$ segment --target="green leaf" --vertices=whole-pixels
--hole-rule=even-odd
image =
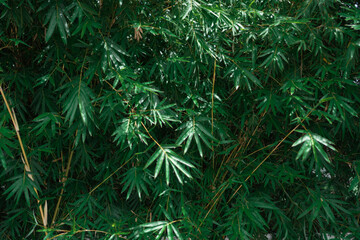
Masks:
[[[259,79],[253,74],[246,69],[244,68],[242,68],[242,70],[247,77],[255,84],[260,87],[262,87],[262,85]]]
[[[349,190],[349,191],[353,191],[357,188],[359,187],[359,182],[360,184],[359,177],[356,177],[352,179],[350,183]]]
[[[53,34],[55,29],[55,28],[57,24],[57,17],[56,13],[54,9],[52,9],[51,14],[51,19],[48,27],[46,33],[45,40],[47,43]]]
[[[4,169],[7,170],[7,166],[5,157],[2,150],[0,148],[0,157],[1,163]]]
[[[174,224],[172,224],[170,225],[177,238],[180,240],[183,240],[182,236],[177,228]]]
[[[323,210],[324,209],[326,214],[329,218],[331,222],[335,223],[336,219],[335,221],[335,217],[327,202],[325,201],[322,202],[323,206]]]
[[[161,149],[158,149],[151,157],[148,161],[144,168],[146,169],[148,167],[158,158],[160,154],[164,154],[163,153]]]
[[[165,158],[167,156],[165,151],[162,149],[160,150],[162,151],[161,154],[158,159],[157,162],[154,174],[155,179],[157,177],[160,171]],[[168,177],[168,172],[167,175]]]
[[[295,142],[292,144],[292,147],[294,147],[302,143],[310,141],[310,136],[308,135],[304,135],[304,136],[300,138]]]
[[[5,2],[8,0],[1,0],[0,3],[9,9],[11,9],[7,3]]]
[[[64,14],[61,9],[57,18],[57,26],[58,26],[61,38],[65,45],[66,43],[67,45],[67,35],[71,35],[70,34],[67,22],[65,18]]]

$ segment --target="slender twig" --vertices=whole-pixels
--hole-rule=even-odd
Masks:
[[[212,99],[211,116],[211,133],[213,136],[214,119],[214,92],[215,88],[216,72],[216,58],[214,61],[213,75],[212,84]],[[215,167],[214,154],[213,155],[213,170]],[[212,146],[212,151],[214,152],[214,146]]]
[[[99,187],[104,183],[116,173],[123,167],[131,160],[136,156],[142,154],[146,152],[148,150],[146,150],[142,152],[138,152],[136,153],[126,161],[118,168],[112,173],[107,177],[100,183],[92,189],[89,193],[90,196],[98,187]]]
[[[143,123],[142,121],[141,123],[142,125],[152,140],[158,145],[160,149],[166,153],[162,146],[155,140],[146,127]]]
[[[123,164],[112,173],[107,177],[100,183],[92,189],[89,193],[89,195],[90,195],[99,187],[104,183],[116,173],[124,166],[132,159],[138,154],[133,155],[131,158],[130,158]]]
[[[230,184],[227,184],[217,192],[212,200],[212,202],[217,195],[218,195],[218,196],[214,202],[211,206],[210,208],[201,222],[197,229],[199,232],[200,227],[202,226],[205,221],[205,220],[215,206],[218,201],[229,185]],[[209,206],[210,202],[208,205]]]

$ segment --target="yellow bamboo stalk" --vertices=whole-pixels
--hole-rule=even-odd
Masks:
[[[0,91],[10,116],[19,142],[22,153],[22,157],[21,158],[24,164],[24,167],[27,173],[29,178],[34,181],[31,171],[30,165],[26,154],[20,134],[19,130],[19,126],[16,117],[14,110],[15,109],[11,109],[4,92],[2,88],[2,86],[0,86]],[[38,191],[35,187],[33,187],[37,197],[37,202],[39,205],[39,209],[44,228],[48,227],[47,226],[47,204],[45,204],[45,214],[43,208],[41,204],[40,203]],[[46,231],[45,234],[47,235]]]

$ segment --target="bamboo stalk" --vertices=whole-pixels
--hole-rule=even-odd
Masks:
[[[34,181],[34,179],[31,173],[31,169],[23,144],[20,134],[19,129],[19,127],[15,113],[13,108],[11,109],[4,92],[2,88],[2,86],[0,86],[0,91],[10,116],[14,127],[16,132],[17,137],[19,142],[22,153],[22,154],[21,158],[24,164],[24,167],[26,171],[29,178],[33,181]],[[43,224],[46,229],[47,225],[47,204],[45,204],[45,214],[43,208],[41,204],[40,203],[40,199],[38,191],[35,187],[33,187],[37,197],[37,202],[39,205],[39,209]],[[44,235],[47,235],[46,231]]]

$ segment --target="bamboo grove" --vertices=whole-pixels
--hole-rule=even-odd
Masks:
[[[326,239],[331,235],[341,239],[360,239],[360,209],[359,194],[360,168],[359,87],[360,9],[356,1],[334,0],[126,0],[21,0],[1,0],[0,5],[0,88],[1,96],[0,129],[0,239],[230,239],[264,239],[268,233],[275,239]]]

